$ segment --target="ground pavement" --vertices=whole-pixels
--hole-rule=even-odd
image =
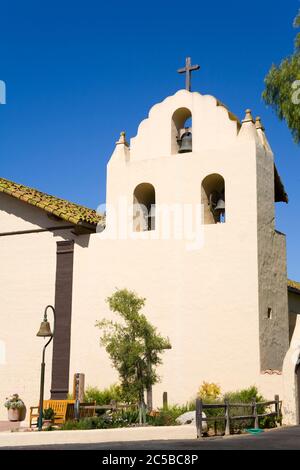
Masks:
[[[233,449],[237,450],[260,449],[296,449],[300,450],[300,426],[285,427],[272,430],[256,435],[231,436],[223,438],[206,438],[199,440],[195,439],[195,426],[189,424],[188,426],[166,427],[127,428],[103,430],[39,432],[24,432],[0,433],[0,450],[17,449],[73,450],[77,449],[82,450],[171,450],[212,450]]]

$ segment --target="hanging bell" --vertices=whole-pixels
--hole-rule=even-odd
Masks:
[[[51,329],[50,327],[50,323],[44,319],[45,320],[41,323],[40,328],[36,336],[41,337],[51,337],[52,335]]]
[[[187,132],[184,132],[181,138],[181,139],[178,140],[179,145],[179,149],[178,153],[183,153],[192,152],[192,133],[189,131],[185,131]]]
[[[221,214],[225,212],[225,203],[224,199],[220,198],[217,203],[215,207],[214,206],[214,211],[218,213],[222,213]]]

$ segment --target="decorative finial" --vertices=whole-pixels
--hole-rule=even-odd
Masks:
[[[254,120],[251,113],[251,109],[246,109],[246,112],[245,117],[242,122],[244,123],[245,122],[253,122],[254,124]]]
[[[256,117],[255,123],[256,129],[262,129],[260,130],[265,131],[265,129],[261,121],[261,119],[258,115],[258,117]]]
[[[186,58],[186,63],[184,68],[181,68],[176,71],[179,73],[185,73],[186,75],[186,89],[187,91],[191,91],[191,72],[196,70],[200,69],[200,66],[198,65],[191,65],[191,58],[189,57]]]
[[[259,136],[257,130],[255,126],[254,120],[250,109],[246,109],[245,116],[245,117],[242,121],[242,125],[239,131],[238,135],[239,139],[253,140],[257,143],[259,143]]]
[[[126,135],[125,131],[123,131],[120,133],[120,137],[119,139],[116,143],[118,146],[118,144],[122,144],[128,146],[128,144],[126,140]]]

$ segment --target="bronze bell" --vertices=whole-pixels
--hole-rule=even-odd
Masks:
[[[214,211],[218,213],[222,213],[221,214],[225,212],[225,202],[223,198],[221,196],[218,201],[215,207],[214,206]]]
[[[190,131],[186,130],[178,141],[179,145],[179,149],[178,153],[183,153],[192,152],[192,134]]]
[[[53,335],[51,331],[50,324],[47,320],[47,317],[44,317],[44,319],[40,326],[40,328],[36,336],[41,337],[52,337]]]

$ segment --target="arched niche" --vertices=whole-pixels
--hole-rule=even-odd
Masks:
[[[225,181],[223,177],[219,174],[214,173],[207,176],[203,179],[201,187],[201,200],[203,207],[203,224],[209,224],[224,223],[226,214],[225,203]]]
[[[137,185],[133,193],[133,230],[138,232],[141,231],[149,231],[155,229],[155,189],[153,185],[149,183],[142,183]]]
[[[173,113],[171,123],[171,154],[177,154],[179,150],[179,146],[178,141],[187,128],[192,132],[192,112],[187,108],[183,107],[179,108]]]

